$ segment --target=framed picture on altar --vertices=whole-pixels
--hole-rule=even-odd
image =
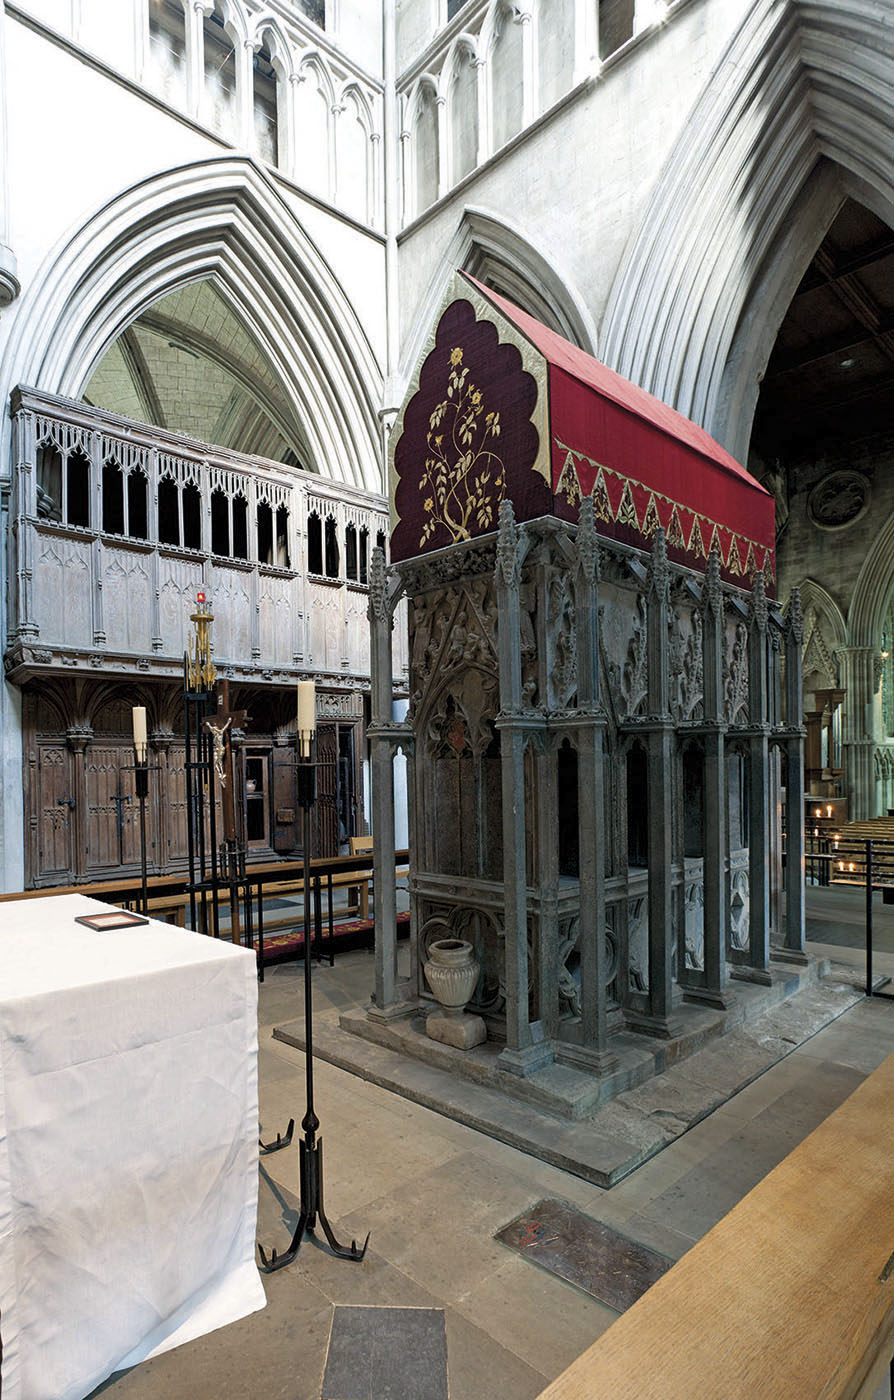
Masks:
[[[114,931],[135,926],[148,924],[149,920],[142,916],[127,911],[115,909],[105,913],[75,917],[75,921],[95,931]]]

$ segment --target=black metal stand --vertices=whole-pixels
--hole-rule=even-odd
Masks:
[[[190,923],[193,930],[219,937],[217,816],[214,798],[212,742],[204,721],[214,713],[214,699],[211,690],[191,690],[189,658],[184,656],[185,768],[187,805]]]
[[[305,1055],[306,1067],[306,1110],[301,1126],[304,1135],[299,1144],[300,1209],[298,1223],[288,1249],[280,1255],[273,1249],[269,1259],[262,1245],[258,1245],[261,1272],[269,1273],[287,1266],[297,1256],[305,1231],[313,1232],[318,1218],[330,1250],[339,1257],[359,1261],[363,1259],[369,1242],[369,1234],[361,1248],[353,1239],[350,1246],[342,1245],[337,1239],[325,1214],[323,1200],[322,1138],[318,1141],[316,1135],[320,1125],[314,1109],[311,955],[311,892],[310,871],[311,814],[316,794],[316,765],[312,756],[298,761],[298,800],[303,809],[304,938]],[[290,1120],[286,1133],[269,1144],[260,1143],[261,1152],[267,1154],[287,1146],[292,1140],[294,1120]]]
[[[141,913],[148,917],[147,851],[146,840],[146,802],[148,794],[148,763],[146,759],[140,760],[135,753],[134,766],[135,789],[140,811],[140,848],[141,870]]]

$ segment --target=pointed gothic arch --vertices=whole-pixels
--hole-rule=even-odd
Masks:
[[[588,353],[596,354],[597,332],[584,300],[554,257],[549,257],[530,241],[519,227],[483,209],[466,207],[415,318],[412,333],[405,339],[402,373],[408,376],[420,356],[425,337],[455,271],[460,268],[481,280]]]
[[[15,381],[76,398],[104,353],[125,327],[161,297],[189,283],[209,278],[215,281],[277,373],[305,430],[310,466],[325,476],[375,491],[382,489],[376,412],[381,389],[381,370],[346,295],[322,256],[260,168],[248,159],[226,157],[168,171],[138,184],[100,210],[49,255],[23,299],[0,368],[0,389],[6,402]]]
[[[869,547],[857,578],[848,614],[849,645],[856,647],[878,648],[892,589],[891,561],[894,556],[894,513],[884,523]]]
[[[894,34],[873,0],[846,0],[807,8],[796,0],[757,0],[728,46],[678,138],[615,280],[603,325],[603,356],[612,366],[711,431],[740,461],[745,458],[759,382],[791,291],[848,192],[894,223],[894,174],[890,160],[890,132],[894,123],[894,98],[889,77],[894,57]],[[755,307],[759,301],[763,326],[755,327]]]

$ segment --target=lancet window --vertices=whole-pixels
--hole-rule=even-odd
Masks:
[[[438,104],[435,90],[428,82],[420,86],[416,106],[415,137],[415,166],[416,210],[420,212],[429,206],[438,196],[440,177],[438,116]]]
[[[519,132],[523,124],[524,102],[523,55],[523,38],[522,25],[513,7],[501,7],[498,17],[499,26],[490,60],[492,69],[491,115],[494,148],[498,149]]]
[[[320,516],[314,509],[308,517],[307,528],[307,569],[310,574],[323,575],[323,538],[322,521]]]
[[[359,569],[358,564],[357,533],[356,527],[350,522],[346,527],[345,534],[345,577],[350,581],[357,581]]]
[[[328,578],[338,578],[340,574],[340,555],[336,520],[331,515],[326,517],[325,526],[325,573]]]
[[[279,77],[274,67],[269,49],[263,45],[253,56],[253,112],[255,143],[258,154],[272,165],[279,162]]]
[[[148,0],[148,24],[150,80],[154,88],[175,105],[181,105],[185,99],[187,66],[185,20],[182,0]]]
[[[450,93],[451,179],[455,184],[476,167],[478,152],[478,75],[472,52],[465,44],[457,49]]]
[[[211,122],[224,134],[235,135],[237,124],[236,58],[234,43],[226,29],[224,16],[220,4],[216,3],[213,10],[203,19],[204,63],[204,86],[206,111]]]

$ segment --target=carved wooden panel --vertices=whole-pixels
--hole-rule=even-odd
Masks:
[[[249,576],[245,571],[214,565],[211,570],[211,608],[215,619],[213,630],[215,658],[247,663],[251,658],[251,610]]]
[[[150,633],[149,557],[145,554],[107,548],[103,571],[103,618],[108,648],[140,653],[145,650]]]
[[[35,605],[35,613],[42,641],[72,647],[87,647],[93,644],[91,591],[90,542],[55,536],[39,536],[37,542]]]
[[[292,592],[292,580],[261,574],[259,588],[260,644],[261,654],[267,664],[278,666],[290,665],[293,651],[298,649],[293,643]]]
[[[67,883],[72,869],[72,841],[73,813],[69,803],[71,796],[71,756],[65,744],[37,744],[36,818],[37,822],[37,870],[31,872],[33,884]]]
[[[166,763],[166,853],[168,865],[185,862],[188,856],[188,836],[185,749],[184,743],[175,743],[169,747]]]
[[[139,807],[133,792],[133,772],[126,769],[132,764],[132,749],[123,742],[89,743],[84,756],[87,806],[87,869],[92,874],[104,873],[121,867],[138,865],[140,857],[139,832]],[[152,862],[151,799],[147,804],[147,852]]]
[[[319,857],[336,856],[338,852],[338,750],[337,725],[319,725],[317,729],[317,792],[316,815],[316,847],[312,854]]]
[[[190,628],[189,617],[195,610],[196,597],[203,585],[203,575],[201,563],[183,559],[168,557],[162,554],[159,561],[160,573],[160,628],[164,654],[179,656],[186,650],[188,633]]]
[[[368,674],[370,665],[369,642],[369,625],[367,615],[367,594],[349,590],[345,598],[345,621],[346,625],[345,654],[350,660],[350,669],[356,673]]]

